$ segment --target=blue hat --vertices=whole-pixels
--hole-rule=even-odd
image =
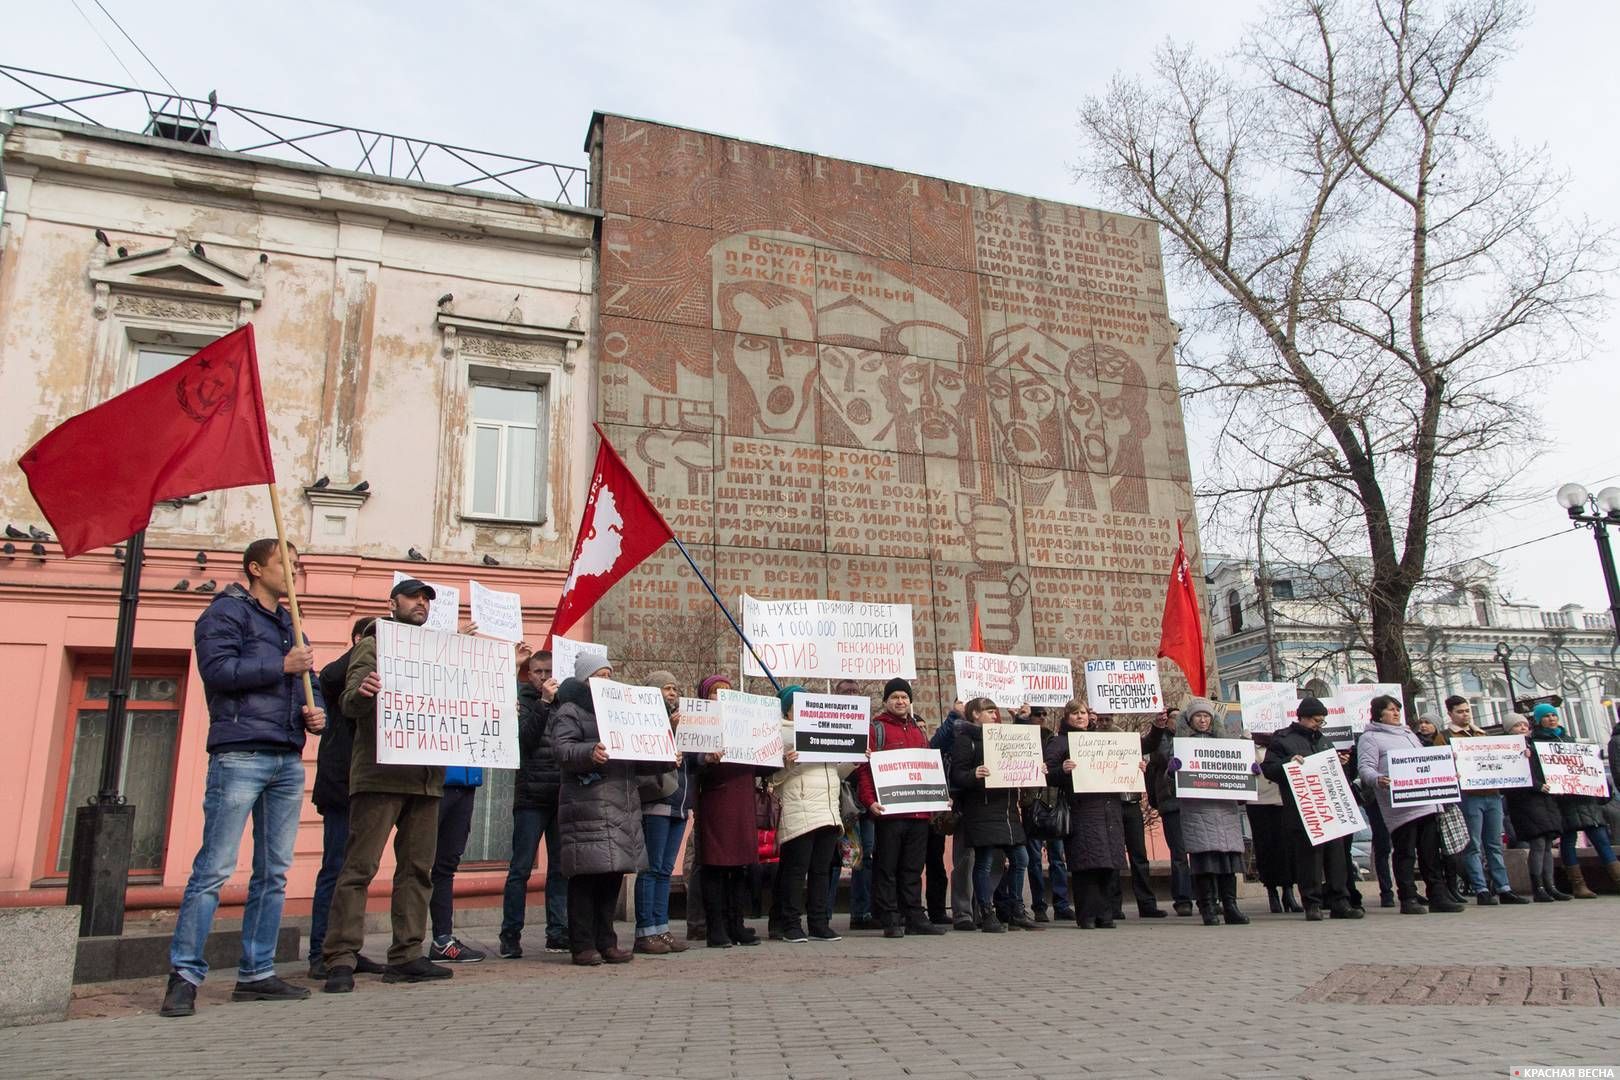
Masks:
[[[1547,703],[1540,703],[1535,706],[1532,711],[1532,722],[1539,725],[1546,716],[1558,716],[1558,711],[1556,707]]]
[[[782,688],[777,695],[780,702],[783,715],[788,716],[791,712],[794,693],[808,692],[803,685],[793,684]]]

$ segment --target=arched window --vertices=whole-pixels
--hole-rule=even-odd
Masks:
[[[1323,680],[1313,678],[1305,684],[1304,689],[1307,695],[1319,698],[1324,698],[1332,696],[1331,688]]]
[[[1230,629],[1232,633],[1241,632],[1243,628],[1242,607],[1240,595],[1236,589],[1229,591],[1227,595],[1227,604]]]

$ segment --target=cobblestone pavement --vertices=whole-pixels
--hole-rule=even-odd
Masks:
[[[531,1077],[849,1080],[1109,1077],[1505,1077],[1522,1065],[1620,1066],[1620,1014],[1585,996],[1612,988],[1619,900],[1607,899],[1412,918],[1377,909],[1365,921],[1306,924],[1300,916],[1256,915],[1253,926],[1205,928],[1194,917],[1124,923],[1112,932],[1053,925],[1041,933],[959,934],[894,942],[863,932],[838,943],[692,951],[677,957],[642,957],[620,968],[577,969],[545,953],[461,968],[449,983],[393,987],[363,976],[354,994],[287,1004],[228,1003],[230,972],[210,979],[193,1019],[158,1018],[159,980],[80,999],[69,1022],[0,1032],[0,1075],[7,1077],[312,1077],[490,1079]],[[1459,978],[1478,987],[1469,1006],[1439,1004]],[[1531,991],[1542,985],[1566,988],[1540,997]]]

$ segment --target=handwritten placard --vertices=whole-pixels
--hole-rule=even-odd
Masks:
[[[1553,795],[1577,795],[1600,799],[1608,799],[1609,789],[1605,770],[1597,745],[1571,742],[1552,742],[1534,741],[1533,745],[1541,763],[1545,781]]]
[[[446,632],[381,619],[376,624],[378,674],[382,683],[376,702],[378,764],[464,766],[517,769],[519,760],[514,647],[509,643]]]
[[[726,762],[765,766],[782,767],[784,747],[781,728],[782,716],[778,698],[723,689],[716,692],[724,729],[724,754]]]
[[[1285,766],[1290,792],[1311,844],[1317,846],[1353,834],[1367,826],[1340,764],[1337,751],[1331,749],[1306,757],[1300,762],[1287,762]]]
[[[1172,751],[1182,766],[1174,773],[1176,795],[1183,798],[1253,801],[1258,798],[1258,777],[1252,768],[1255,758],[1255,744],[1249,739],[1234,739],[1175,737]]]
[[[977,652],[958,651],[953,653],[956,689],[956,699],[965,703],[979,697],[988,698],[1000,707],[1013,708],[1022,704],[1021,666],[1018,657],[1006,655]]]
[[[1145,787],[1141,764],[1141,747],[1139,736],[1131,732],[1068,732],[1070,757],[1077,763],[1071,774],[1074,792],[1111,792],[1120,793],[1143,792]]]
[[[986,788],[1045,787],[1046,781],[1039,726],[1034,725],[996,723],[983,725],[984,763],[989,771],[984,782]]]
[[[1252,734],[1275,732],[1287,727],[1294,722],[1299,699],[1296,685],[1290,683],[1268,682],[1239,682],[1237,686],[1244,730]]]
[[[1398,702],[1402,702],[1402,688],[1397,684],[1375,683],[1352,683],[1336,685],[1333,695],[1343,719],[1343,723],[1347,725],[1352,740],[1365,730],[1370,720],[1370,708],[1372,700],[1379,696],[1391,696]]]
[[[824,600],[762,600],[743,594],[744,629],[760,657],[777,677],[832,679],[885,679],[896,676],[915,678],[916,670],[912,605],[888,604]],[[749,650],[743,649],[744,673],[762,677],[764,672]]]
[[[1150,659],[1088,660],[1085,666],[1085,679],[1087,698],[1092,711],[1105,714],[1136,713],[1154,713],[1163,710],[1163,698],[1157,660]]]
[[[888,813],[914,813],[948,811],[952,808],[948,792],[942,757],[939,751],[927,749],[902,749],[874,752],[869,759],[878,804]]]
[[[434,589],[436,595],[429,603],[429,614],[425,626],[429,629],[452,634],[458,631],[460,592],[458,588],[434,582],[423,582]],[[392,584],[396,586],[403,581],[411,579],[411,575],[395,571]]]
[[[1442,805],[1461,801],[1454,756],[1450,747],[1443,745],[1387,755],[1387,766],[1390,788],[1389,793],[1392,806]]]
[[[698,754],[719,753],[724,749],[724,728],[718,702],[697,698],[681,697],[678,704],[679,721],[674,735],[675,749],[681,752]]]
[[[611,760],[632,761],[675,762],[675,748],[667,711],[659,688],[623,684],[607,678],[592,677],[589,681],[600,738]]]
[[[568,678],[574,677],[577,658],[582,652],[601,657],[606,663],[607,651],[605,646],[592,642],[570,639],[560,633],[552,635],[553,670],[555,677],[559,683]]]
[[[792,710],[794,748],[800,762],[865,762],[870,732],[870,701],[858,696],[797,692],[793,695]]]
[[[1484,791],[1532,786],[1531,764],[1527,751],[1527,742],[1523,734],[1459,738],[1452,741],[1460,788],[1464,792]]]
[[[513,642],[523,641],[523,626],[522,599],[520,594],[489,589],[473,578],[470,583],[470,616],[480,635]]]

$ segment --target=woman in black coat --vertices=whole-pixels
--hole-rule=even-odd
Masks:
[[[1071,816],[1070,831],[1065,844],[1071,880],[1071,895],[1076,901],[1076,920],[1081,929],[1114,928],[1112,893],[1122,870],[1127,866],[1121,800],[1116,793],[1074,793],[1072,777],[1076,764],[1069,754],[1069,732],[1090,730],[1093,716],[1085,703],[1077,700],[1066,704],[1056,737],[1048,744],[1045,754],[1049,783],[1068,793]],[[1139,765],[1145,771],[1145,761]]]
[[[956,805],[960,818],[957,828],[974,850],[972,873],[975,923],[980,932],[1000,933],[1006,929],[999,919],[994,908],[991,872],[995,852],[1000,851],[1006,860],[1012,904],[1009,924],[1016,929],[1041,930],[1023,903],[1024,881],[1028,866],[1027,838],[1022,823],[1019,788],[986,788],[985,779],[989,770],[985,763],[983,726],[1001,723],[999,708],[990,699],[981,697],[967,702],[964,712],[971,723],[958,725],[950,757],[951,787],[957,792]]]
[[[1556,799],[1549,792],[1538,756],[1529,751],[1532,783],[1529,787],[1507,788],[1504,793],[1505,806],[1515,837],[1529,845],[1528,867],[1534,902],[1571,900],[1573,895],[1558,888],[1554,874],[1555,860],[1551,842],[1562,833],[1563,821]],[[1530,735],[1530,721],[1518,714],[1506,724],[1507,734]]]

